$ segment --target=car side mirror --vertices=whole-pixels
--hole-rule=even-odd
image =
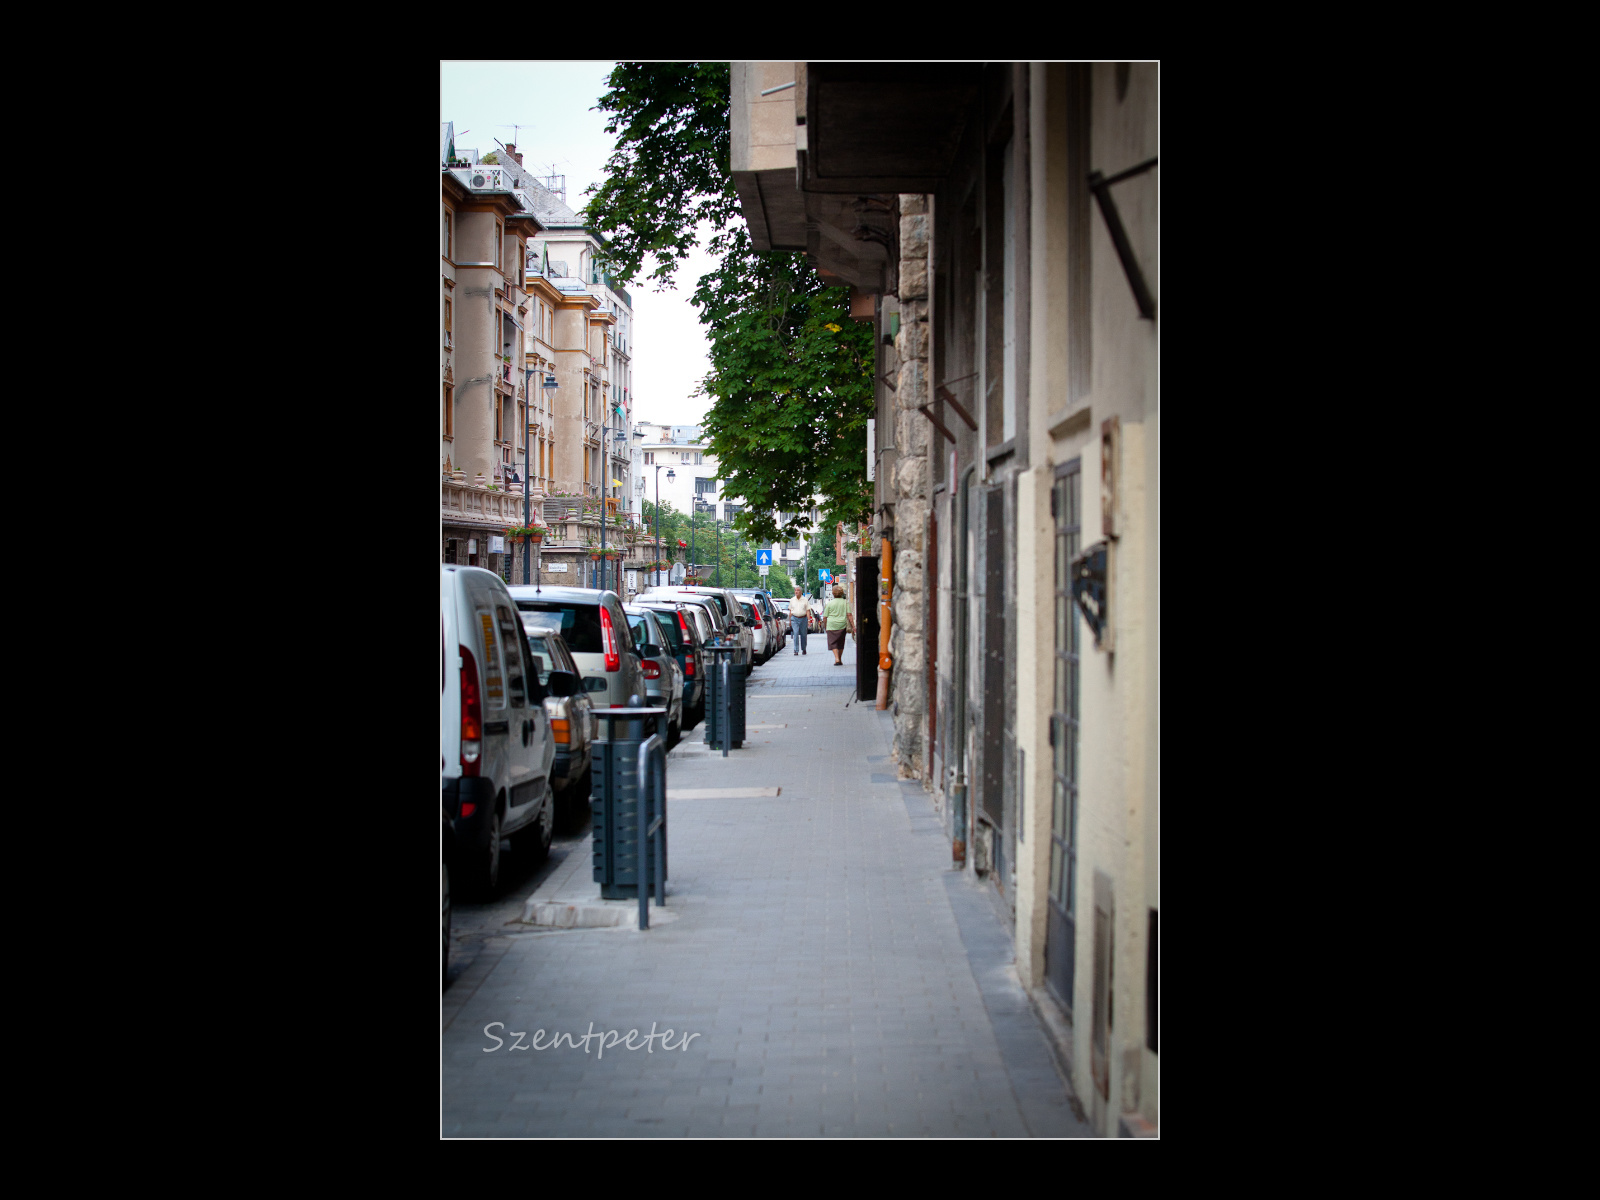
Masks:
[[[547,675],[546,686],[550,695],[560,698],[568,697],[579,694],[584,690],[579,677],[570,672],[557,670],[552,670]]]

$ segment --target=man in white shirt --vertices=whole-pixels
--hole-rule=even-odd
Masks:
[[[788,610],[791,618],[791,628],[794,636],[795,654],[800,655],[806,654],[806,638],[809,614],[807,601],[800,585],[795,585],[793,597],[790,602]]]

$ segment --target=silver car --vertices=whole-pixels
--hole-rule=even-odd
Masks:
[[[683,725],[683,673],[673,649],[672,640],[657,626],[658,614],[648,609],[630,605],[625,608],[634,642],[642,656],[646,691],[646,703],[653,707],[664,707],[668,710],[664,739],[669,750],[679,742]]]
[[[544,702],[555,747],[553,781],[557,790],[558,806],[569,815],[589,803],[592,783],[592,744],[597,721],[592,712],[592,702],[587,691],[569,697],[547,696]],[[521,614],[531,653],[542,675],[552,671],[567,671],[581,679],[582,675],[559,632],[560,614],[525,612]]]
[[[647,693],[642,662],[632,638],[622,602],[615,592],[596,589],[529,585],[509,588],[512,599],[522,613],[556,614],[559,618],[559,630],[572,658],[582,673],[584,687],[595,708],[628,707],[635,696],[642,702]]]

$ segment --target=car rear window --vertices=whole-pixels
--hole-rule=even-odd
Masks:
[[[604,653],[598,605],[566,604],[550,601],[518,599],[516,603],[520,611],[560,615],[559,632],[570,650],[575,653]]]
[[[656,617],[656,622],[663,635],[667,639],[671,652],[675,655],[683,653],[682,638],[682,632],[677,623],[675,611],[653,610]]]
[[[530,636],[529,641],[530,651],[538,666],[541,673],[546,673],[553,669],[561,669],[554,665],[553,656],[544,639]]]
[[[648,625],[649,618],[638,614],[629,616],[629,628],[634,640],[636,648],[653,643],[655,639],[650,636],[651,630]]]

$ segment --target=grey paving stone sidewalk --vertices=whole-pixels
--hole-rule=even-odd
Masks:
[[[671,855],[668,902],[678,919],[651,929],[507,932],[447,992],[442,1043],[442,1130],[445,1136],[634,1137],[1088,1136],[1011,966],[1009,938],[986,895],[949,868],[949,849],[921,787],[893,779],[887,715],[853,700],[855,645],[847,642],[846,667],[835,667],[815,636],[804,658],[784,652],[753,673],[749,723],[785,726],[757,732],[727,759],[697,751],[698,729],[669,758],[669,788],[781,787],[780,796],[676,800],[670,805]],[[547,1046],[558,1033],[572,1036],[580,1048]],[[670,1048],[643,1038],[671,1029]],[[632,1050],[621,1040],[637,1029]]]

